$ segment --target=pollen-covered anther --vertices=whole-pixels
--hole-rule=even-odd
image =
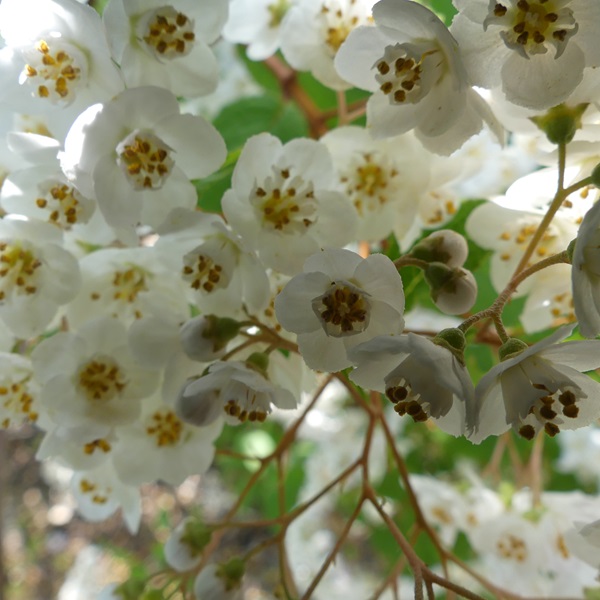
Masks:
[[[98,492],[98,486],[92,482],[84,478],[80,481],[79,488],[80,492],[85,495],[89,495],[91,500],[93,503],[102,505],[107,503],[110,498],[106,495],[102,494]],[[107,493],[112,492],[111,488],[107,488]]]
[[[354,1],[349,2],[347,7],[343,11],[339,2],[328,0],[322,4],[320,13],[323,30],[323,35],[327,47],[332,56],[335,55],[352,30],[364,21],[357,9],[360,10],[360,7],[356,7]]]
[[[34,398],[28,391],[26,384],[27,379],[20,382],[16,382],[0,384],[0,404],[5,411],[13,413],[17,421],[15,424],[20,425],[24,419],[30,422],[35,422],[38,418],[38,413],[34,411]],[[13,423],[10,417],[5,417],[0,424],[2,428],[9,428]]]
[[[319,319],[327,334],[334,337],[340,337],[362,333],[367,328],[369,321],[370,305],[366,294],[360,289],[348,282],[332,282],[326,293],[312,300],[312,308]]]
[[[224,412],[228,415],[237,419],[242,423],[247,421],[254,422],[264,422],[267,417],[267,412],[263,410],[252,408],[251,410],[241,407],[239,403],[233,399],[229,399],[224,406]]]
[[[112,283],[114,288],[113,297],[114,300],[130,303],[133,303],[137,298],[138,294],[148,290],[146,283],[146,279],[147,273],[139,267],[132,267],[124,271],[115,271]]]
[[[384,56],[373,65],[376,70],[375,77],[381,91],[389,97],[390,103],[400,105],[406,102],[412,103],[418,101],[422,95],[421,77],[425,56],[409,56],[407,51],[399,44],[385,47]]]
[[[49,213],[48,220],[56,225],[65,226],[76,224],[82,211],[80,194],[75,188],[63,183],[57,182],[50,187],[44,197],[40,197],[36,199],[37,208],[44,209]]]
[[[76,382],[79,389],[86,397],[90,401],[110,401],[120,394],[127,385],[126,379],[118,364],[112,358],[103,356],[94,358],[83,365],[79,370],[76,378]]]
[[[560,56],[564,50],[568,38],[575,34],[578,28],[571,9],[565,6],[568,2],[556,0],[520,0],[512,7],[498,2],[493,6],[484,22],[485,29],[491,24],[502,26],[501,36],[507,47],[517,50],[521,55],[526,57],[536,54],[547,53],[549,43],[555,47],[556,57]]]
[[[314,196],[314,189],[312,183],[306,182],[298,175],[292,176],[288,168],[279,169],[273,166],[273,176],[268,177],[261,185],[256,185],[251,195],[250,201],[263,225],[269,229],[289,233],[303,233],[316,222],[316,214],[317,206]]]
[[[107,453],[111,451],[112,447],[110,443],[106,439],[100,438],[88,443],[84,444],[84,453],[88,455],[93,455],[97,451]]]
[[[150,436],[155,438],[155,442],[158,447],[172,446],[177,444],[181,440],[183,429],[183,423],[172,410],[158,410],[147,420],[146,433]]]
[[[502,558],[513,560],[517,562],[524,562],[527,558],[528,554],[527,550],[527,546],[524,540],[512,534],[506,534],[498,540],[496,545],[498,553]]]
[[[137,190],[150,189],[160,189],[170,174],[174,165],[174,160],[170,157],[171,149],[159,138],[148,131],[135,130],[119,143],[116,150],[118,156],[117,161],[133,188]]]
[[[34,294],[37,290],[37,270],[43,264],[34,254],[31,250],[27,248],[19,242],[14,243],[0,242],[0,300],[4,300],[8,294],[19,294],[29,295]]]
[[[385,393],[386,397],[394,404],[394,409],[400,416],[409,415],[416,422],[424,422],[429,418],[429,414],[425,409],[421,402],[421,396],[417,393],[415,394],[409,382],[402,378],[397,385],[390,386],[386,388]]]
[[[184,258],[184,266],[182,271],[183,277],[186,281],[190,282],[190,285],[193,289],[210,293],[222,283],[223,267],[214,261],[210,256],[201,254],[191,253]]]
[[[141,36],[148,49],[159,59],[171,59],[191,53],[195,39],[194,26],[194,20],[183,13],[177,11],[171,6],[164,6],[152,12],[142,21],[145,28]]]

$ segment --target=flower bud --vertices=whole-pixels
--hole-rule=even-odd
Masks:
[[[570,142],[574,138],[576,131],[582,127],[581,117],[589,105],[588,103],[583,103],[572,107],[562,104],[556,106],[550,109],[543,115],[529,118],[546,134],[549,141],[554,144],[565,144]]]
[[[202,362],[209,362],[219,358],[225,353],[226,345],[239,333],[240,325],[237,321],[229,318],[223,318],[212,315],[200,315],[186,322],[180,329],[180,340],[184,351],[190,359]]]
[[[454,315],[466,313],[473,305],[477,297],[477,283],[471,272],[462,268],[451,268],[439,262],[430,263],[425,272],[425,278],[431,289],[432,298],[437,307],[446,314]]]
[[[416,244],[410,252],[410,256],[428,262],[439,262],[451,267],[459,267],[463,265],[468,255],[468,247],[465,238],[461,235],[451,230],[440,230],[433,233]]]

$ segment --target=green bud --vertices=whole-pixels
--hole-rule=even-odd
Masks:
[[[499,348],[499,356],[502,361],[512,358],[528,348],[529,346],[521,340],[514,338],[510,338]]]
[[[267,376],[267,370],[269,363],[269,358],[266,353],[258,352],[253,353],[246,359],[245,364],[248,368],[253,369],[258,372],[266,378]]]
[[[239,322],[233,319],[224,317],[218,317],[215,315],[207,315],[206,318],[208,324],[202,335],[206,339],[210,339],[213,343],[213,350],[216,352],[224,348],[228,342],[235,338],[238,334],[241,326]]]
[[[570,264],[574,263],[573,262],[573,257],[577,240],[577,238],[574,238],[569,244],[566,251],[569,261]]]
[[[183,534],[180,539],[182,543],[188,546],[191,556],[197,556],[202,552],[211,539],[212,529],[206,525],[201,520],[193,519],[186,523]]]
[[[456,273],[455,269],[451,268],[440,262],[431,262],[427,267],[424,272],[425,279],[431,289],[432,295],[434,302],[441,290],[447,286],[452,284],[453,279],[456,277]]]
[[[225,590],[228,591],[239,588],[245,572],[245,562],[240,558],[233,558],[227,562],[219,565],[216,571],[216,576],[220,578],[223,581]]]
[[[583,103],[572,107],[568,106],[564,104],[560,104],[550,109],[544,115],[529,118],[546,134],[549,141],[554,144],[567,144],[574,138],[576,131],[582,127],[581,118],[590,103]]]

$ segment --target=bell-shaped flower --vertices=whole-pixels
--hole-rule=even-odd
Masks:
[[[325,144],[309,139],[295,139],[284,145],[275,137],[265,133],[249,138],[234,169],[231,189],[226,192],[222,201],[223,212],[229,224],[244,240],[250,249],[255,250],[265,265],[286,274],[293,275],[300,271],[304,260],[323,247],[340,247],[353,240],[358,219],[345,194],[335,190],[333,164]]]
[[[501,138],[502,134],[490,110],[480,96],[472,89],[460,57],[458,45],[444,24],[428,9],[416,2],[405,0],[381,0],[372,8],[376,27],[359,27],[352,31],[337,53],[335,65],[341,77],[360,88],[374,92],[367,104],[367,123],[374,137],[379,138],[397,135],[413,129],[426,148],[435,153],[449,155],[482,129],[485,120],[497,130],[497,136]]]
[[[505,359],[493,368],[481,379],[476,387],[478,422],[472,441],[477,443],[491,435],[499,435],[511,427],[523,437],[530,440],[542,429],[550,436],[554,436],[564,429],[574,429],[588,425],[600,417],[600,384],[583,373],[600,367],[600,341],[578,341],[557,343],[572,333],[574,325],[559,328],[551,335],[528,348],[517,340],[509,340],[501,349],[501,354],[506,352]]]
[[[581,82],[585,67],[597,68],[600,64],[600,49],[597,43],[597,32],[600,27],[600,6],[593,0],[500,0],[496,2],[485,0],[454,0],[459,12],[452,24],[451,31],[459,42],[465,65],[474,84],[489,89],[501,87],[509,101],[528,108],[543,109],[558,105],[568,97]]]
[[[218,39],[228,15],[228,3],[221,0],[168,0],[111,0],[104,9],[103,18],[107,31],[107,36],[126,83],[131,88],[148,85],[155,85],[169,90],[175,95],[190,98],[207,95],[215,90],[218,82],[218,67],[216,59],[209,46]]]
[[[376,336],[388,333],[401,333],[403,326],[404,296],[401,279],[392,261],[382,254],[374,254],[365,259],[353,252],[343,249],[328,249],[315,254],[306,260],[303,273],[292,278],[275,300],[276,317],[284,328],[297,334],[299,349],[307,365],[312,369],[334,372],[350,366],[352,362],[346,355],[348,350]]]
[[[357,367],[349,374],[352,380],[366,389],[371,389],[385,393],[387,397],[394,405],[394,410],[400,415],[408,414],[416,422],[422,422],[431,417],[442,430],[456,436],[471,432],[475,424],[474,388],[467,370],[450,349],[419,335],[410,334],[397,336],[379,336],[352,349],[348,354]]]
[[[202,118],[188,114],[181,114],[176,96],[164,89],[150,86],[126,90],[106,103],[92,106],[79,116],[71,128],[65,141],[65,149],[61,156],[61,165],[67,176],[84,195],[97,199],[99,207],[106,220],[111,226],[132,229],[140,223],[156,228],[163,222],[171,210],[178,207],[194,208],[197,200],[196,191],[190,179],[205,177],[217,169],[226,157],[225,143],[215,128]]]

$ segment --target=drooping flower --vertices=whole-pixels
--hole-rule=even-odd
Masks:
[[[422,422],[431,417],[441,429],[455,436],[469,433],[475,425],[474,389],[469,374],[451,350],[422,336],[411,333],[398,336],[379,336],[352,349],[348,354],[357,367],[350,375],[351,379],[364,388],[383,392],[394,405],[394,410],[401,415],[409,414],[415,422]]]
[[[128,87],[155,85],[169,90],[176,95],[191,98],[208,94],[215,90],[218,82],[218,68],[216,59],[209,46],[217,40],[227,18],[229,5],[221,0],[134,0],[111,0],[104,9],[103,19],[107,29],[107,35]]]
[[[472,89],[460,57],[457,43],[442,22],[429,10],[416,2],[405,0],[381,0],[372,8],[376,27],[360,27],[351,32],[336,56],[335,66],[341,76],[358,87],[374,92],[367,104],[367,123],[374,137],[379,138],[397,135],[413,129],[423,144],[432,152],[448,155],[483,128],[484,119],[498,131],[498,137],[503,137],[491,113],[479,95]]]
[[[498,435],[511,427],[523,437],[530,440],[542,429],[550,436],[558,434],[561,429],[574,429],[588,425],[600,416],[600,384],[582,373],[600,367],[600,340],[580,341],[557,343],[571,334],[574,325],[559,328],[550,336],[527,348],[520,342],[510,339],[500,351],[507,353],[505,359],[489,371],[479,382],[475,390],[478,416],[478,424],[472,439],[476,444],[490,435]]]
[[[543,109],[556,106],[567,98],[582,80],[584,67],[600,67],[600,50],[597,43],[597,32],[600,25],[600,5],[592,0],[453,0],[459,11],[450,28],[459,43],[465,64],[474,84],[489,89],[501,86],[509,101],[528,108]]]
[[[64,151],[61,155],[61,165],[66,174],[83,194],[97,199],[99,207],[107,222],[114,227],[130,229],[140,223],[156,228],[163,222],[171,210],[178,207],[195,208],[197,194],[190,179],[205,177],[219,167],[225,158],[226,150],[223,139],[213,126],[200,117],[180,113],[177,98],[169,91],[156,87],[140,87],[126,90],[106,103],[92,106],[78,117],[66,138]]]
[[[391,260],[378,253],[364,259],[352,251],[341,249],[329,249],[313,255],[306,260],[303,273],[292,278],[275,300],[276,317],[284,328],[297,334],[299,349],[307,365],[312,369],[334,372],[350,366],[352,362],[345,354],[349,349],[378,335],[391,332],[400,333],[403,328],[404,297],[401,278]]]

